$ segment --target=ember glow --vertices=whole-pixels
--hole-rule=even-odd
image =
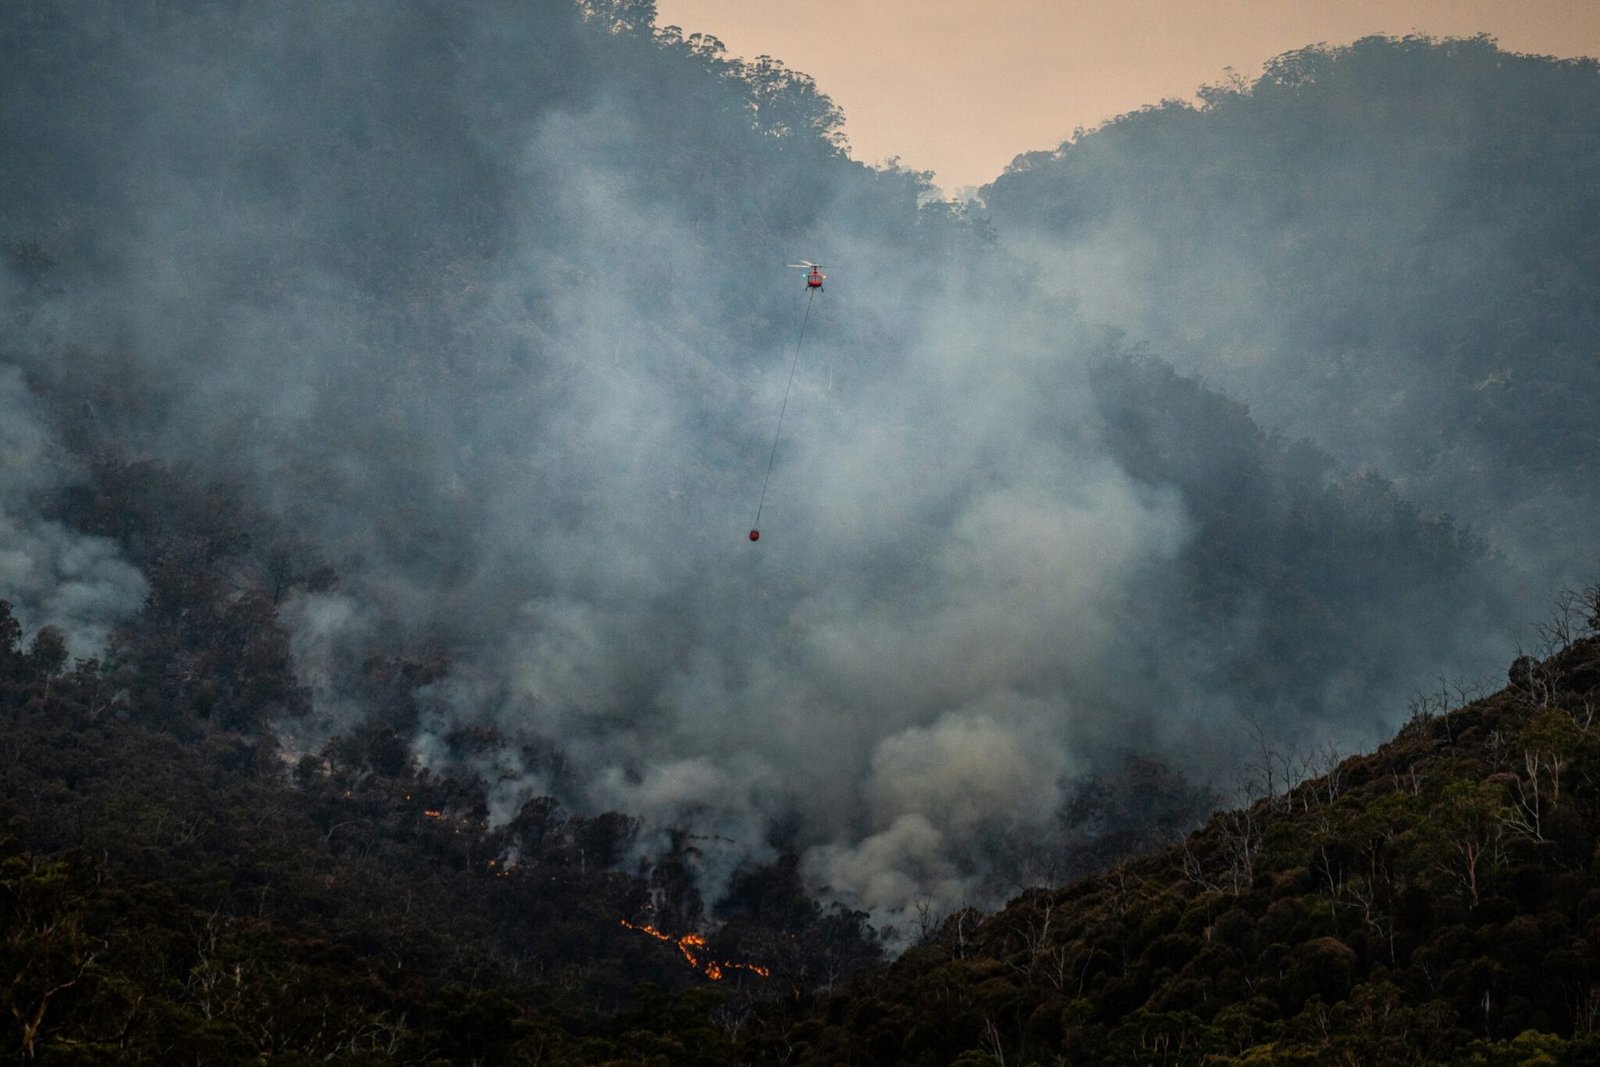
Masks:
[[[690,933],[676,938],[647,924],[634,924],[624,920],[618,920],[622,926],[645,934],[663,942],[674,945],[692,968],[714,981],[722,980],[728,972],[738,970],[748,971],[764,978],[770,976],[770,969],[759,965],[702,959],[707,943],[702,935]]]

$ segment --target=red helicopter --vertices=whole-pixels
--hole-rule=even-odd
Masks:
[[[821,265],[808,261],[802,260],[801,262],[788,265],[794,269],[810,270],[805,280],[807,287],[822,290],[826,275],[822,272]]]

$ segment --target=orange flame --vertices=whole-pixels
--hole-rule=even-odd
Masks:
[[[700,971],[710,980],[721,981],[728,970],[745,970],[764,978],[770,976],[770,969],[757,965],[707,959],[702,963],[701,959],[696,953],[704,950],[708,945],[702,935],[692,933],[676,938],[647,924],[633,924],[624,919],[618,921],[626,928],[644,933],[658,940],[674,945],[693,969]]]

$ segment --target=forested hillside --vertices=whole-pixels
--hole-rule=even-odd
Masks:
[[[1277,785],[1251,806],[1219,813],[1185,843],[1062,889],[1026,892],[992,919],[961,912],[886,969],[827,997],[815,1016],[790,1032],[795,1063],[1354,1064],[1581,1064],[1599,1055],[1600,958],[1593,931],[1600,905],[1594,850],[1600,827],[1600,734],[1600,586],[1564,598],[1546,630],[1559,649],[1551,659],[1513,661],[1506,689],[1447,712],[1449,693],[1418,703],[1403,730],[1374,753],[1334,764],[1313,753],[1263,750],[1258,770]],[[1295,771],[1319,770],[1290,787]]]
[[[46,628],[23,648],[9,605],[0,602],[0,694],[5,742],[0,758],[0,959],[5,1004],[3,1048],[29,1063],[229,1063],[265,1057],[274,1062],[506,1062],[516,1047],[524,1058],[561,1055],[559,1062],[597,1062],[635,1047],[627,1032],[667,1030],[726,1055],[752,1004],[810,991],[881,957],[864,914],[819,907],[803,892],[792,856],[741,873],[721,901],[703,902],[688,873],[696,842],[680,835],[654,868],[631,871],[622,859],[639,821],[611,813],[585,819],[545,799],[531,802],[510,821],[490,827],[481,782],[419,772],[392,734],[353,737],[288,769],[271,737],[184,728],[173,713],[123,704],[116,691],[138,673],[144,650],[124,649],[112,663],[63,668],[59,634]],[[715,915],[717,933],[707,941],[687,937]]]
[[[803,890],[794,855],[741,873],[709,909],[687,875],[695,843],[682,835],[653,869],[629,873],[615,863],[639,825],[624,816],[572,817],[544,799],[491,826],[481,783],[418,772],[391,734],[351,738],[287,770],[271,738],[187,730],[122,704],[115,689],[137,670],[140,652],[64,670],[60,633],[46,628],[23,646],[7,605],[0,605],[0,819],[0,964],[6,984],[5,1042],[27,1062],[660,1063],[1587,1063],[1596,1053],[1595,844],[1600,835],[1600,757],[1594,715],[1600,699],[1600,586],[1566,596],[1542,631],[1556,654],[1513,661],[1505,690],[1450,710],[1450,692],[1417,700],[1401,733],[1369,757],[1264,747],[1254,767],[1264,795],[1249,806],[1219,813],[1184,842],[1060,889],[1029,889],[998,914],[925,912],[913,946],[887,966],[864,914],[818,907]],[[711,918],[713,937],[686,936]]]
[[[1254,83],[1236,79],[1202,91],[1203,107],[1164,103],[1085,132],[1054,151],[1023,154],[984,192],[991,220],[1006,246],[1039,265],[1081,298],[1085,313],[1122,327],[1175,363],[1243,401],[1272,429],[1313,440],[1346,465],[1369,465],[1397,482],[1412,500],[1470,522],[1539,573],[1568,582],[1585,578],[1595,558],[1591,532],[1597,519],[1594,363],[1600,271],[1600,64],[1505,53],[1486,40],[1373,39],[1339,47],[1315,46],[1281,56]]]
[[[935,928],[965,939],[981,910],[1177,843],[1211,811],[1259,794],[1261,752],[1361,752],[1392,736],[1422,692],[1503,674],[1563,576],[1583,566],[1596,441],[1583,427],[1594,383],[1574,370],[1589,307],[1584,199],[1531,161],[1562,157],[1575,185],[1600,144],[1587,124],[1592,65],[1505,56],[1487,42],[1374,41],[1284,58],[1259,83],[1127,117],[1014,167],[974,206],[940,202],[921,173],[852,161],[837,107],[807,75],[656,23],[650,0],[405,0],[376,22],[359,0],[174,0],[154,5],[0,5],[0,599],[7,603],[0,710],[11,1037],[26,1056],[65,1062],[236,1058],[703,1062],[890,1057],[840,991],[851,972],[925,941],[872,981],[927,983]],[[1438,232],[1536,261],[1532,282],[1476,246],[1439,271],[1403,271],[1408,217],[1439,183],[1372,185],[1402,109],[1453,86],[1496,101],[1522,155],[1436,204]],[[1225,219],[1206,198],[1245,168],[1250,242],[1323,241],[1292,268],[1213,256]],[[1160,983],[1123,961],[1124,988],[1052,1026],[1114,1061],[1117,1012],[1144,1007]],[[1519,390],[1509,436],[1460,388],[1487,360],[1541,389],[1543,409]],[[1010,989],[987,1056],[1053,1056],[1020,1014],[1034,977]],[[958,1011],[904,1058],[938,1062],[981,1046]],[[1418,144],[1477,144],[1444,103],[1408,113]],[[1272,335],[1245,361],[1253,270],[1278,283]],[[1300,153],[1287,138],[1334,119],[1349,126],[1350,153]],[[1581,1036],[1576,1013],[1537,1019],[1506,1007],[1495,1023]],[[1302,1041],[1282,998],[1260,1041]],[[827,291],[810,294],[787,263],[825,262]],[[1193,140],[1190,187],[1176,177],[1174,130]],[[1576,806],[1581,743],[1554,776]],[[1352,943],[1351,988],[1374,979],[1367,947]],[[1303,380],[1310,419],[1270,402]],[[1331,189],[1347,190],[1354,235],[1341,239]],[[1482,331],[1455,333],[1454,303],[1472,302]],[[1332,352],[1348,355],[1349,380],[1323,390]],[[1275,169],[1246,165],[1250,152],[1296,159]]]

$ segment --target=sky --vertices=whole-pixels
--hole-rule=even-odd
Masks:
[[[1226,81],[1228,68],[1252,80],[1270,58],[1314,43],[1344,44],[1367,35],[1493,36],[1507,50],[1563,57],[1600,55],[1600,0],[1124,0],[843,0],[657,0],[658,24],[716,36],[735,57],[770,55],[807,74],[844,110],[853,158],[876,165],[896,156],[905,167],[935,171],[935,181],[949,193],[993,180],[1018,153],[1056,147],[1078,127],[1092,128],[1108,118],[1168,98],[1191,99],[1198,86]]]

